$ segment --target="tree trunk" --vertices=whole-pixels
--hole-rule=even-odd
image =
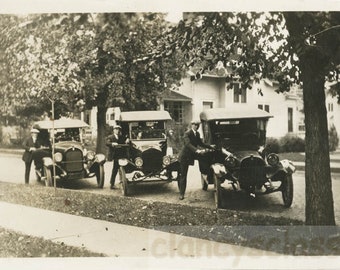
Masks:
[[[306,221],[306,225],[335,225],[334,208],[333,204],[332,185],[331,178],[328,137],[327,114],[325,102],[325,92],[324,87],[325,81],[322,70],[323,65],[321,56],[320,58],[315,50],[312,50],[300,58],[300,65],[303,84],[303,93],[305,117],[306,137],[305,135],[306,149],[305,148],[306,155],[305,178],[306,183],[305,188],[306,203],[305,207]]]
[[[105,137],[106,133],[105,135],[106,114],[107,108],[102,106],[98,106],[97,117],[97,141],[96,152],[106,154]]]

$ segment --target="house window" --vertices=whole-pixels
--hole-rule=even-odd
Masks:
[[[234,103],[246,103],[247,101],[247,90],[244,88],[242,88],[240,83],[235,83],[233,84],[234,94]]]
[[[259,103],[258,108],[265,111],[269,113],[270,111],[270,106],[265,104],[260,104]]]
[[[293,132],[293,108],[288,108],[288,132]]]
[[[333,103],[328,103],[328,110],[329,112],[333,112]]]
[[[173,120],[177,123],[183,123],[183,106],[182,102],[170,101],[164,101],[164,109],[169,112]]]
[[[208,109],[214,108],[213,107],[213,102],[205,102],[204,100],[203,105],[203,110]]]
[[[110,114],[110,120],[114,120],[115,118],[115,114],[113,113],[114,114]]]
[[[299,124],[298,128],[299,132],[305,132],[305,125],[303,124]]]

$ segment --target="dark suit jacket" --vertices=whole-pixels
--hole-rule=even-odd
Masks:
[[[185,132],[183,139],[184,139],[184,147],[183,147],[179,156],[179,161],[181,162],[185,162],[188,164],[193,165],[194,161],[197,157],[195,153],[200,145],[201,147],[206,148],[211,148],[211,146],[206,144],[202,141],[200,137],[199,132],[196,132],[196,137],[192,129],[189,129],[191,130]]]
[[[118,157],[115,157],[117,153],[117,148],[116,150],[114,146],[112,146],[112,143],[125,144],[125,140],[124,140],[123,136],[118,136],[118,140],[114,134],[112,134],[106,138],[106,145],[108,148],[108,161],[112,161],[114,159]]]
[[[32,161],[32,157],[33,155],[32,151],[30,151],[28,150],[32,147],[39,148],[41,147],[41,144],[38,139],[37,139],[35,143],[34,144],[33,140],[31,136],[27,138],[26,138],[23,143],[23,147],[25,150],[23,154],[22,159],[24,162],[28,162]]]

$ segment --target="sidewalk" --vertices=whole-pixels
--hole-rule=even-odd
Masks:
[[[282,255],[277,253],[206,240],[174,234],[138,227],[109,222],[90,218],[67,214],[20,205],[3,202],[0,202],[0,227],[6,228],[12,230],[28,235],[39,237],[56,242],[62,242],[66,245],[78,247],[83,247],[91,251],[103,254],[110,257],[118,257],[141,258],[145,257],[158,259],[175,258],[199,258],[203,257],[212,258],[225,258],[229,256],[275,256]]]

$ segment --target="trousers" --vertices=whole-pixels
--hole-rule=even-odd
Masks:
[[[180,171],[179,188],[180,194],[184,196],[186,190],[187,184],[187,177],[189,165],[187,162],[181,162],[180,165]]]
[[[31,170],[32,160],[25,162],[25,184],[29,184],[30,170]]]
[[[113,165],[111,177],[110,182],[111,186],[114,185],[115,185],[115,181],[119,168],[119,164],[117,159],[114,159],[113,161]]]

